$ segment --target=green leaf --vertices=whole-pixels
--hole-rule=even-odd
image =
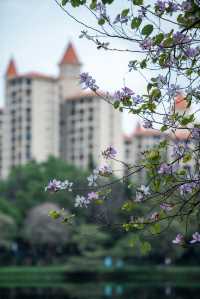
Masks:
[[[160,229],[160,225],[158,222],[154,224],[150,227],[150,230],[153,235],[158,234],[160,233],[161,227]]]
[[[113,105],[115,109],[119,108],[120,104],[120,101],[115,101]]]
[[[133,248],[134,247],[136,246],[139,241],[139,239],[138,235],[134,235],[134,237],[133,235],[129,241],[129,246]]]
[[[145,241],[141,243],[141,247],[140,248],[142,256],[143,255],[147,255],[151,250],[151,244],[149,242]]]
[[[65,6],[69,0],[62,0],[61,4],[63,5],[61,6]]]
[[[121,13],[122,18],[123,17],[126,17],[128,15],[129,11],[129,9],[124,9]]]
[[[160,89],[156,88],[154,88],[151,93],[150,95],[153,100],[159,99],[161,97],[161,93]]]
[[[154,28],[153,29],[153,25],[149,24],[145,26],[144,26],[142,30],[142,34],[146,36],[147,37],[151,34]]]
[[[164,47],[169,47],[173,45],[173,38],[171,37],[167,37],[169,38],[166,38],[163,42]]]
[[[138,5],[142,5],[143,4],[143,0],[133,0],[133,4]]]
[[[192,159],[192,155],[190,153],[186,153],[183,158],[183,163],[186,163]]]
[[[133,18],[133,19],[131,23],[131,27],[132,29],[139,28],[140,24],[141,26],[142,19],[137,17]]]
[[[97,0],[92,0],[91,4],[90,5],[90,9],[94,10],[95,9],[97,4]]]
[[[162,132],[166,131],[168,128],[168,126],[167,125],[163,125],[160,130]]]
[[[60,212],[59,212],[55,210],[51,210],[49,213],[49,216],[53,219],[57,219],[61,216]]]
[[[134,202],[133,202],[129,200],[130,201],[126,201],[123,205],[121,209],[124,211],[130,212],[133,211],[134,207],[135,209],[135,205]]]
[[[194,114],[191,114],[191,115],[183,117],[180,121],[180,124],[184,126],[194,121]]]
[[[101,26],[105,24],[105,19],[102,18],[98,20],[98,24]]]
[[[140,62],[140,66],[142,70],[143,69],[147,67],[147,61],[148,60],[144,59]]]
[[[154,41],[156,45],[159,45],[162,41],[164,38],[164,34],[162,33],[160,33],[154,37]]]

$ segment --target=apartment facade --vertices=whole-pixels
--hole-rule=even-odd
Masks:
[[[125,162],[130,165],[139,165],[140,161],[144,158],[143,153],[148,150],[151,149],[161,141],[163,140],[167,140],[169,145],[167,148],[165,153],[166,157],[166,161],[170,162],[173,152],[174,145],[178,143],[187,142],[188,146],[190,143],[190,132],[186,129],[181,129],[169,130],[163,134],[160,130],[144,128],[139,122],[134,129],[131,135],[124,135],[124,152]],[[187,115],[191,110],[187,107],[187,103],[182,95],[178,95],[175,99],[174,103],[174,107],[172,107],[177,113]],[[134,178],[136,180],[143,181],[145,177],[144,171],[139,172]],[[184,163],[184,167],[192,167],[194,161],[190,161],[189,163]],[[125,167],[125,173],[127,171]]]
[[[78,166],[85,168],[89,167],[91,164],[96,165],[104,163],[101,153],[104,150],[110,145],[116,148],[118,152],[118,159],[123,160],[123,140],[121,118],[121,114],[115,111],[112,106],[107,103],[93,93],[81,92],[77,96],[66,98],[61,105],[61,157],[65,160]],[[115,169],[120,166],[114,161],[110,162]]]
[[[101,98],[89,93],[82,91],[79,81],[79,77],[81,65],[73,45],[70,43],[67,48],[62,57],[59,64],[59,73],[57,77],[49,76],[36,72],[32,72],[24,74],[19,73],[16,67],[15,61],[11,60],[8,66],[5,77],[5,94],[4,117],[2,128],[2,178],[7,177],[12,167],[25,164],[32,159],[41,162],[47,160],[49,156],[59,157],[79,167],[87,168],[92,161],[94,165],[98,165],[102,162],[101,153],[107,146],[112,145],[118,149],[120,158],[122,158],[123,152],[123,140],[121,120],[121,114],[115,112],[111,105],[104,102]]]

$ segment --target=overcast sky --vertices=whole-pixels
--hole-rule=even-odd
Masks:
[[[126,85],[139,92],[144,85],[143,79],[137,74],[132,74],[128,73],[128,61],[134,59],[133,55],[125,53],[121,54],[116,52],[100,51],[96,49],[95,45],[86,40],[79,38],[80,32],[83,28],[64,14],[62,10],[55,4],[54,0],[0,0],[0,35],[1,39],[0,46],[0,105],[3,106],[4,100],[4,76],[9,59],[13,56],[16,61],[19,72],[34,71],[38,71],[55,75],[59,72],[57,65],[66,47],[69,40],[73,42],[83,65],[83,70],[87,71],[93,75],[102,89],[112,91],[123,86],[125,79]],[[126,131],[131,131],[134,121],[132,117],[127,120],[127,114],[124,118],[124,127]],[[86,15],[85,11],[79,11],[78,18],[83,17],[90,23],[93,21],[91,16]],[[118,41],[119,48],[125,46]]]

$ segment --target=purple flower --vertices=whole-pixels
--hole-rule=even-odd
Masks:
[[[177,12],[180,8],[180,5],[175,3],[172,1],[168,1],[168,4],[167,11],[171,13],[173,12]]]
[[[159,174],[171,174],[172,173],[172,169],[171,165],[169,165],[166,163],[162,163],[158,171]]]
[[[144,50],[151,50],[152,46],[153,46],[153,42],[151,38],[147,38],[145,39],[139,43],[141,48]]]
[[[189,47],[189,49],[188,47],[185,51],[186,56],[190,57],[191,58],[192,58],[198,55],[199,53],[199,48],[198,47],[194,48]]]
[[[101,19],[105,19],[109,20],[109,18],[106,11],[106,7],[103,3],[99,2],[96,4],[96,11],[97,11],[99,15],[98,18]]]
[[[161,205],[160,203],[160,208],[165,211],[171,211],[173,208],[174,207],[170,204],[166,203],[162,203]]]
[[[163,13],[165,11],[166,7],[166,1],[158,0],[157,1],[155,4],[155,6],[156,12],[161,13]]]
[[[165,76],[161,75],[160,75],[156,78],[158,87],[161,88],[168,83],[167,82],[167,81]]]
[[[160,166],[159,170],[158,171],[159,174],[171,174],[177,171],[178,167],[179,167],[177,163],[175,164],[169,165],[166,163],[162,163]]]
[[[141,96],[137,95],[136,96],[132,96],[132,100],[133,100],[135,105],[136,105],[140,104],[144,102],[144,100]]]
[[[61,185],[61,181],[59,181],[55,179],[53,179],[53,180],[49,182],[49,184],[45,187],[45,191],[56,192],[60,190]]]
[[[177,234],[176,238],[171,242],[174,244],[180,245],[184,243],[184,239],[183,235],[179,233],[180,234]]]
[[[93,76],[91,76],[87,73],[83,73],[81,74],[80,75],[80,83],[85,85],[84,86],[83,88],[85,88],[83,89],[89,88],[94,91],[95,91],[100,88],[96,85],[96,80],[91,77]]]
[[[102,166],[99,168],[99,174],[102,176],[110,176],[112,174],[112,170],[110,166],[106,164]]]
[[[116,149],[114,147],[110,146],[106,149],[106,150],[102,152],[102,155],[105,156],[103,157],[107,159],[111,159],[115,158],[115,157],[117,153]]]
[[[146,16],[147,10],[148,7],[145,7],[144,6],[140,7],[140,9],[138,11],[138,18],[141,18],[142,19]]]
[[[182,185],[179,187],[180,193],[182,195],[186,194],[187,193],[192,193],[194,188],[196,187],[196,184],[193,182],[189,183],[186,183]]]
[[[193,238],[190,242],[192,244],[200,242],[200,233],[196,232],[192,235],[192,239]]]
[[[200,138],[200,128],[196,128],[198,127],[194,128],[193,128],[191,132],[191,137],[194,139],[199,140]]]
[[[126,25],[129,19],[129,17],[127,16],[123,16],[120,14],[118,14],[113,22],[113,24],[115,24],[119,23],[124,24],[125,23]]]
[[[189,147],[187,143],[183,142],[178,142],[173,146],[173,150],[172,157],[179,158],[181,158],[189,149]]]
[[[172,97],[175,96],[176,96],[177,92],[180,90],[180,86],[179,85],[171,84],[167,89],[167,94]]]
[[[153,126],[152,125],[152,121],[148,120],[144,120],[143,127],[146,128],[152,128]]]
[[[122,101],[126,99],[131,97],[134,93],[133,90],[132,90],[129,88],[125,86],[121,91],[119,90],[115,92],[114,97],[119,100]]]
[[[69,180],[62,181],[64,182],[54,179],[53,180],[49,182],[49,184],[45,187],[45,191],[56,192],[61,190],[65,190],[72,191],[72,187],[73,183],[68,181]]]
[[[93,192],[93,191],[87,194],[89,195],[87,196],[89,201],[93,200],[97,200],[99,197],[98,193],[97,192]]]
[[[186,43],[190,42],[190,38],[186,35],[183,33],[179,31],[177,31],[177,32],[173,34],[173,38],[175,43],[178,44]]]
[[[182,2],[181,6],[181,10],[186,11],[187,11],[191,10],[192,6],[190,1],[185,1],[183,2]]]

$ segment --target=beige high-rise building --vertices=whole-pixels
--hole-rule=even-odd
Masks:
[[[80,167],[87,168],[92,161],[98,166],[101,162],[101,152],[111,145],[115,147],[119,153],[118,158],[123,159],[123,147],[121,118],[121,114],[114,111],[113,107],[105,102],[99,97],[90,93],[82,91],[79,81],[79,77],[81,64],[72,44],[70,42],[59,64],[59,74],[57,77],[49,76],[35,72],[20,74],[17,70],[15,61],[11,60],[8,66],[5,77],[5,101],[3,127],[2,168],[2,177],[7,177],[12,167],[24,164],[31,160],[35,160],[39,162],[47,160],[49,156],[61,157],[68,162]]]

